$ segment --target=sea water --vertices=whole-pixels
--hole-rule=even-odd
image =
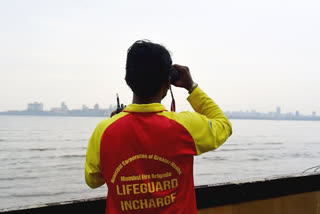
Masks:
[[[106,185],[93,190],[88,187],[84,180],[84,166],[86,150],[89,137],[96,126],[103,118],[95,117],[55,117],[33,116],[0,116],[0,211],[33,206],[45,203],[49,203],[106,196],[107,190]],[[284,176],[303,172],[311,167],[320,165],[320,121],[282,121],[260,120],[231,120],[233,127],[233,134],[226,143],[216,150],[195,157],[194,170],[194,179],[195,185],[203,185],[247,180],[275,176]],[[314,172],[317,168],[306,171]]]

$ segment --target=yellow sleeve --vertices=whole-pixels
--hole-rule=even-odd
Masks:
[[[105,181],[102,175],[100,164],[100,149],[101,139],[103,134],[109,125],[116,121],[118,119],[128,114],[129,113],[122,112],[118,114],[117,114],[110,118],[104,120],[99,123],[95,129],[88,143],[85,165],[85,180],[88,186],[92,188],[96,188],[103,185]]]
[[[232,126],[230,122],[223,112],[215,102],[205,93],[197,86],[187,99],[192,106],[196,113],[186,112],[184,113],[190,122],[186,121],[185,126],[189,132],[192,136],[197,150],[197,155],[217,148],[224,143],[227,139],[232,133]]]
[[[100,141],[105,129],[104,129],[106,121],[102,121],[102,122],[98,124],[98,125],[94,131],[89,141],[87,149],[85,165],[85,180],[88,186],[92,188],[96,188],[103,185],[105,182],[102,176],[100,166]]]

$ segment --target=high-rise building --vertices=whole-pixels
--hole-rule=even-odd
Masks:
[[[98,103],[94,105],[94,110],[97,111],[99,110],[99,104]]]
[[[88,111],[89,109],[89,107],[85,105],[82,105],[82,111]]]
[[[279,107],[277,107],[276,110],[277,115],[280,115],[281,113],[281,108]]]
[[[60,110],[63,112],[68,112],[69,110],[66,104],[64,103],[66,102],[62,102],[61,105]]]
[[[33,103],[29,103],[27,109],[27,111],[34,112],[39,112],[43,111],[43,104],[41,103],[35,102]]]

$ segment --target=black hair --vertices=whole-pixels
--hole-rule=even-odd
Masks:
[[[172,65],[172,61],[171,56],[168,50],[163,46],[159,44],[153,43],[148,40],[138,40],[129,48],[127,53],[126,70],[126,81],[128,85],[131,89],[137,96],[145,98],[149,98],[155,95],[159,91],[161,87],[165,82],[169,80],[169,72]]]

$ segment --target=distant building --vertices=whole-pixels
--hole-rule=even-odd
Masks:
[[[95,104],[94,106],[94,110],[97,111],[99,110],[99,104]]]
[[[89,109],[89,107],[85,105],[82,105],[82,111],[88,111]]]
[[[299,111],[296,111],[296,117],[299,117],[300,115]]]
[[[35,102],[33,103],[29,103],[27,109],[27,111],[32,112],[42,112],[43,110],[43,104],[41,103]]]
[[[316,112],[314,110],[312,113],[312,117],[316,117]]]
[[[60,107],[51,108],[51,109],[50,111],[56,114],[64,114],[64,115],[68,113],[69,111],[68,106],[64,103],[66,102],[62,102],[60,106]]]
[[[69,110],[66,104],[64,103],[66,102],[62,102],[61,105],[60,109],[62,113],[63,112],[68,112]]]
[[[281,108],[279,107],[277,107],[276,110],[277,115],[280,115],[281,113]]]

